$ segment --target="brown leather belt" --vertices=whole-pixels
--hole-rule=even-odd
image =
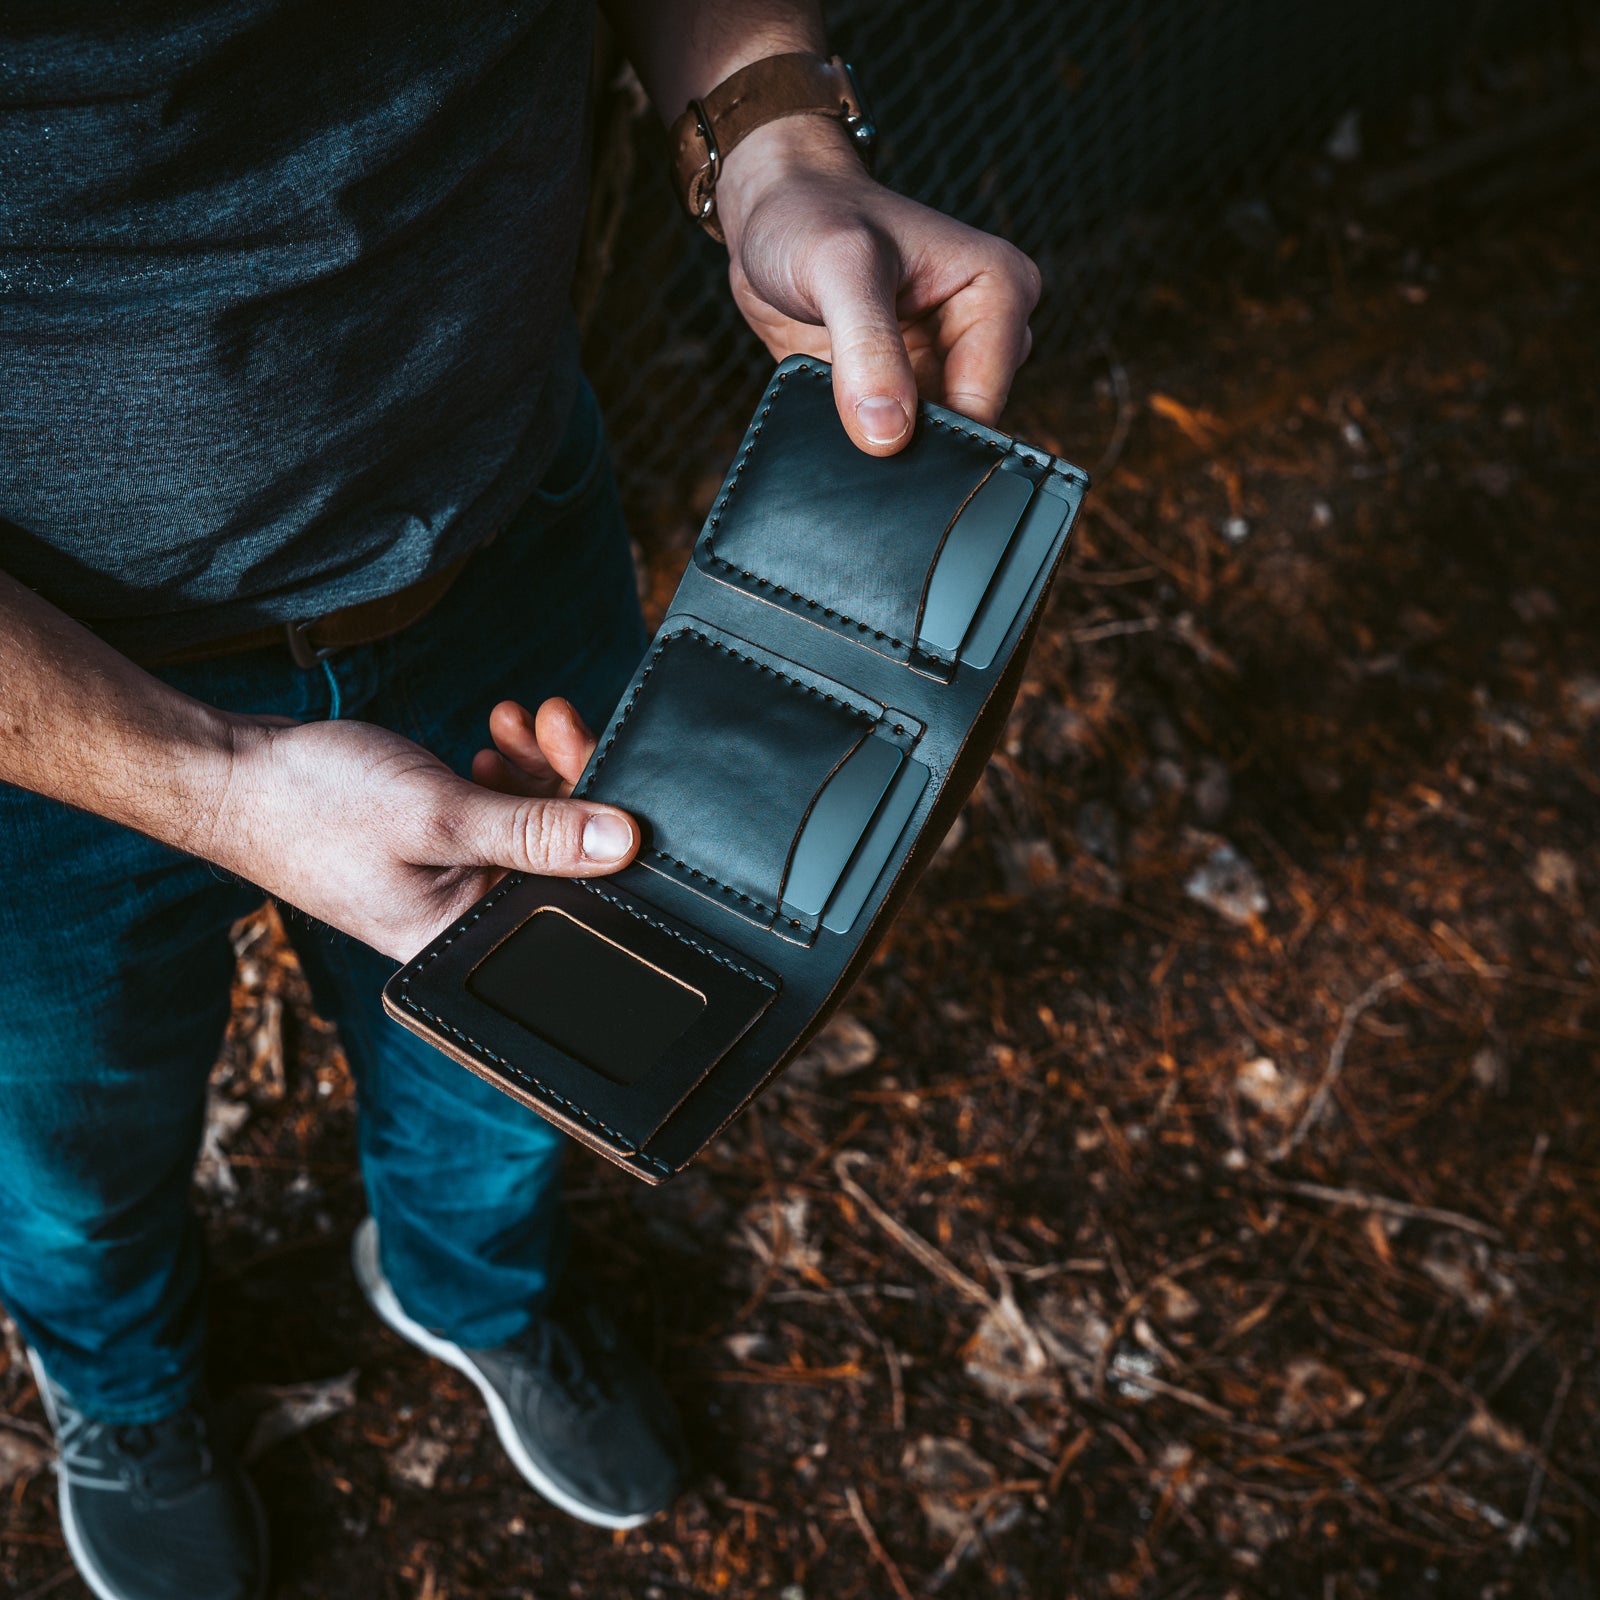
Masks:
[[[193,662],[283,644],[296,666],[305,669],[314,667],[334,652],[390,637],[422,619],[444,596],[470,559],[470,555],[391,595],[352,605],[306,620],[270,625],[169,651],[136,657],[143,666],[165,666]]]

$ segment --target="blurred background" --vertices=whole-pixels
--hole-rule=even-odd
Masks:
[[[1046,294],[1006,425],[1092,471],[1096,481],[1005,740],[905,917],[819,1043],[686,1176],[655,1192],[579,1151],[569,1167],[579,1246],[681,1397],[699,1463],[693,1492],[655,1525],[613,1538],[543,1506],[505,1464],[471,1388],[379,1329],[348,1278],[346,1241],[362,1210],[350,1079],[269,913],[238,926],[234,1022],[215,1078],[200,1188],[215,1260],[216,1383],[240,1414],[275,1521],[281,1597],[855,1600],[1111,1600],[1577,1600],[1600,1593],[1600,1204],[1600,567],[1595,493],[1600,453],[1600,33],[1578,0],[909,0],[830,8],[880,121],[885,180],[1024,245],[1044,267]],[[720,252],[673,209],[661,135],[618,61],[597,61],[596,188],[577,296],[653,613],[663,610],[769,365],[727,300]],[[0,1374],[0,1593],[73,1597],[33,1395],[17,1351]]]

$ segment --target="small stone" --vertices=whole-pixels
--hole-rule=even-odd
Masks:
[[[395,1477],[420,1489],[428,1490],[434,1488],[440,1469],[450,1454],[450,1446],[441,1440],[418,1434],[410,1438],[389,1456],[389,1468]]]
[[[26,1434],[0,1427],[0,1490],[7,1489],[19,1479],[31,1477],[43,1470],[53,1454],[47,1444]]]
[[[1152,787],[1160,794],[1168,796],[1181,796],[1187,786],[1187,780],[1182,766],[1170,757],[1162,757],[1151,764],[1150,775]]]
[[[1199,1313],[1201,1306],[1197,1297],[1180,1283],[1167,1279],[1162,1279],[1157,1284],[1152,1294],[1152,1306],[1159,1320],[1166,1324],[1183,1324],[1193,1320]]]
[[[1572,857],[1560,849],[1544,848],[1538,851],[1529,869],[1529,875],[1535,887],[1542,893],[1553,898],[1567,900],[1574,898],[1577,890],[1577,866]]]
[[[1514,470],[1509,464],[1501,462],[1484,462],[1476,465],[1466,473],[1467,481],[1491,498],[1500,499],[1507,497],[1513,488],[1515,480]]]
[[[1561,687],[1561,697],[1568,716],[1580,727],[1586,728],[1600,719],[1600,676],[1589,674],[1578,674],[1564,682]]]
[[[1148,724],[1147,736],[1152,750],[1162,755],[1177,757],[1183,755],[1183,741],[1177,725],[1167,715],[1156,715]]]
[[[1208,826],[1216,826],[1224,820],[1231,808],[1232,800],[1231,776],[1226,766],[1214,757],[1204,757],[1200,762],[1196,778],[1191,791],[1196,814],[1201,822]]]
[[[1224,520],[1221,530],[1225,538],[1232,544],[1240,544],[1249,537],[1251,530],[1249,522],[1244,517],[1234,516]]]
[[[1324,152],[1330,160],[1343,164],[1353,163],[1361,157],[1363,146],[1361,113],[1359,109],[1350,109],[1342,115],[1324,145]]]
[[[1286,1120],[1296,1112],[1305,1098],[1306,1086],[1296,1078],[1281,1071],[1272,1059],[1262,1056],[1246,1062],[1235,1075],[1235,1089],[1239,1096],[1258,1111],[1275,1119]]]
[[[1529,625],[1553,619],[1560,614],[1560,604],[1547,588],[1534,586],[1517,591],[1511,598],[1512,608],[1522,622]]]
[[[969,832],[969,826],[964,810],[956,818],[936,848],[931,865],[943,866],[959,851]]]
[[[1082,755],[1094,746],[1093,730],[1088,718],[1075,708],[1054,703],[1045,703],[1035,717],[1029,742],[1048,765],[1055,767]]]
[[[1473,1056],[1469,1069],[1476,1084],[1485,1091],[1502,1091],[1508,1083],[1506,1063],[1500,1051],[1492,1044],[1485,1043]]]
[[[1310,513],[1311,526],[1316,530],[1323,531],[1332,526],[1334,521],[1334,512],[1330,503],[1322,498],[1313,501]]]
[[[1060,867],[1053,848],[1046,838],[1005,841],[1000,850],[1000,864],[1007,891],[1013,894],[1027,894],[1054,884],[1060,877]]]
[[[1267,911],[1269,904],[1265,891],[1255,870],[1228,841],[1220,840],[1212,845],[1204,859],[1185,882],[1184,891],[1188,897],[1202,904],[1236,925],[1247,926]]]
[[[1045,1349],[1024,1322],[1014,1305],[1007,1303],[988,1309],[962,1351],[965,1372],[990,1397],[1011,1402],[1029,1398],[1057,1396],[1061,1387]]]
[[[202,1147],[195,1174],[196,1182],[203,1192],[218,1198],[229,1198],[238,1193],[238,1183],[227,1157],[227,1149],[250,1118],[251,1108],[247,1101],[231,1099],[213,1089],[208,1089]]]
[[[872,1065],[879,1053],[878,1042],[870,1030],[850,1012],[838,1012],[824,1027],[795,1061],[789,1070],[800,1074],[798,1081],[818,1075],[834,1078],[852,1075]]]
[[[1078,808],[1075,819],[1075,832],[1079,844],[1088,854],[1109,867],[1117,867],[1121,856],[1120,826],[1115,810],[1102,800],[1089,799],[1083,802]]]
[[[1308,1427],[1327,1428],[1360,1408],[1366,1401],[1366,1394],[1351,1384],[1340,1371],[1315,1357],[1301,1357],[1289,1362],[1284,1372],[1284,1387],[1277,1409],[1277,1424],[1281,1429],[1299,1430]]]
[[[1016,1495],[986,1493],[998,1484],[1000,1476],[996,1469],[960,1438],[923,1436],[909,1444],[902,1458],[901,1467],[916,1492],[933,1538],[949,1545],[975,1532],[991,1538],[1014,1526],[1024,1513]]]

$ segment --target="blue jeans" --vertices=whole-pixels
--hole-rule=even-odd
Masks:
[[[145,1422],[172,1411],[199,1391],[203,1350],[202,1239],[189,1199],[208,1079],[227,1021],[233,961],[229,925],[261,904],[261,892],[198,861],[93,816],[0,783],[0,1296],[51,1375],[88,1414],[108,1421]],[[602,725],[645,646],[631,561],[596,405],[585,388],[553,467],[511,525],[473,560],[435,610],[403,633],[301,671],[279,647],[161,670],[160,677],[201,700],[237,712],[370,720],[404,733],[465,774],[497,699],[567,695],[593,727]],[[384,1016],[379,991],[395,965],[360,943],[296,916],[287,919],[320,1012],[336,1023],[359,1090],[361,1165],[389,1279],[411,1316],[467,1348],[495,1347],[521,1332],[560,1272],[565,1236],[558,1189],[563,1136]]]

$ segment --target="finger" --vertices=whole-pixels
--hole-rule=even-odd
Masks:
[[[568,799],[503,795],[481,787],[462,785],[464,792],[453,808],[443,832],[447,842],[434,865],[497,867],[545,876],[590,877],[614,872],[633,858],[641,842],[638,826],[627,814],[614,808]]]
[[[1028,318],[1037,300],[1037,269],[1018,251],[1015,264],[979,274],[950,307],[951,314],[961,320],[944,362],[944,404],[988,426],[998,422],[1016,373],[1032,346]]]
[[[527,775],[510,763],[498,750],[485,749],[477,752],[472,761],[471,774],[474,781],[483,787],[505,794],[530,795],[553,792],[549,787],[537,788]]]
[[[534,715],[519,703],[510,700],[498,703],[490,713],[489,730],[495,749],[513,771],[530,784],[523,792],[554,794],[559,787],[560,779],[539,743]]]
[[[561,779],[568,793],[581,775],[596,747],[596,740],[570,702],[559,696],[547,700],[540,706],[535,723],[537,744],[550,767]]]
[[[834,395],[843,424],[854,443],[869,454],[883,456],[895,453],[910,440],[916,409],[917,387],[895,306],[899,266],[897,250],[890,244],[863,233],[856,242],[834,248],[819,275],[815,294],[828,334],[832,357]]]

